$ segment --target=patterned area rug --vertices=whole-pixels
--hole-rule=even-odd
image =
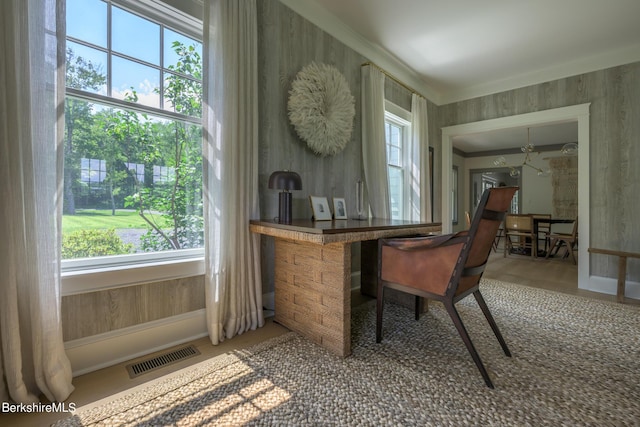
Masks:
[[[386,304],[382,344],[375,344],[375,305],[371,301],[352,312],[353,355],[342,360],[294,333],[288,333],[247,350],[229,353],[198,365],[180,377],[160,382],[132,394],[86,411],[79,410],[73,417],[58,422],[56,426],[104,425],[139,426],[175,425],[179,426],[222,425],[450,426],[473,425],[517,426],[568,425],[605,426],[640,425],[640,308],[599,301],[494,281],[484,281],[480,288],[514,356],[506,358],[472,296],[458,304],[460,314],[495,384],[494,391],[487,387],[443,307],[435,302],[417,323],[410,310],[393,304]]]

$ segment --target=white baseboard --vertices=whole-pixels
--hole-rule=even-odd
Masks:
[[[208,335],[205,310],[195,311],[109,332],[71,341],[65,342],[65,349],[70,361],[74,377],[84,374],[174,346],[198,339]]]
[[[603,293],[612,295],[616,295],[617,291],[617,279],[598,276],[589,276],[588,282],[579,284],[579,288],[591,291]],[[640,282],[628,281],[626,283],[625,296],[631,298],[640,299]]]

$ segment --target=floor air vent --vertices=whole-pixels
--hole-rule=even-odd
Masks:
[[[200,353],[195,346],[191,345],[177,350],[162,354],[146,360],[132,364],[126,366],[127,370],[131,379],[141,375],[160,368],[200,354]]]

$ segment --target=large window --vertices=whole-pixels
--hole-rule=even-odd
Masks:
[[[385,123],[386,148],[389,182],[389,186],[391,214],[391,219],[406,219],[410,212],[410,198],[409,193],[410,187],[408,181],[410,174],[409,165],[410,165],[409,140],[411,135],[410,120],[410,113],[400,108],[389,102],[386,102]]]
[[[66,74],[64,203],[63,220],[63,259],[82,258],[92,265],[106,257],[152,253],[190,249],[200,251],[203,246],[201,126],[202,76],[202,44],[196,35],[202,31],[196,27],[186,32],[187,25],[177,12],[153,10],[158,1],[134,2],[123,0],[67,0],[67,69]]]

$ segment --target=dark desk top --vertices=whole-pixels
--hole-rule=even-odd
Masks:
[[[538,222],[546,223],[550,223],[554,224],[561,223],[572,223],[576,220],[574,219],[558,218],[546,218],[534,217],[533,219],[534,223],[540,223]]]
[[[262,234],[298,240],[305,240],[320,243],[328,243],[340,241],[359,241],[404,234],[437,232],[441,231],[441,223],[427,223],[412,221],[378,219],[358,220],[353,219],[343,220],[321,221],[313,221],[309,219],[294,219],[291,224],[281,224],[272,220],[250,220],[251,231]]]
[[[272,220],[250,220],[251,224],[259,225],[301,232],[321,234],[331,234],[353,232],[359,232],[374,231],[388,229],[394,229],[413,228],[417,226],[431,226],[442,225],[439,223],[426,223],[415,221],[394,220],[380,219],[373,218],[365,220],[347,219],[348,220],[315,221],[304,219],[294,219],[291,224],[281,224]]]

